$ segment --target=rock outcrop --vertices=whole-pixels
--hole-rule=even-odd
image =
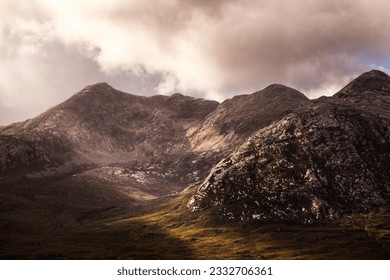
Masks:
[[[207,117],[200,125],[194,127],[190,132],[189,138],[196,150],[210,150],[221,149],[228,152],[239,144],[256,131],[268,125],[274,121],[279,120],[289,113],[295,108],[310,101],[303,93],[294,89],[278,84],[273,84],[260,91],[254,93],[250,95],[239,95],[225,101],[211,113]]]
[[[282,119],[258,131],[213,168],[206,180],[196,190],[188,204],[192,211],[199,211],[211,207],[220,219],[238,219],[287,220],[307,223],[321,219],[336,219],[348,213],[361,212],[388,207],[390,200],[390,129],[389,103],[390,93],[386,91],[390,85],[390,78],[382,72],[374,71],[364,74],[351,83],[332,98],[322,98],[297,109]]]

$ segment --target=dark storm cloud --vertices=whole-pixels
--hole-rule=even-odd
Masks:
[[[127,1],[123,0],[103,1],[49,1],[38,0],[29,2],[3,1],[0,5],[6,15],[0,19],[1,36],[0,49],[2,54],[0,68],[2,76],[0,83],[2,107],[15,108],[15,104],[23,109],[19,116],[31,115],[43,110],[44,106],[58,102],[89,83],[104,80],[127,91],[143,94],[152,94],[154,90],[165,95],[177,91],[222,100],[235,94],[251,92],[262,88],[271,83],[280,83],[295,87],[312,97],[333,93],[356,75],[371,68],[378,68],[388,71],[382,61],[389,61],[390,39],[389,1],[378,0],[338,1],[313,1],[309,0],[287,1],[268,0],[194,1],[187,0],[181,1]],[[24,102],[34,95],[34,102]],[[375,65],[367,62],[375,60]]]

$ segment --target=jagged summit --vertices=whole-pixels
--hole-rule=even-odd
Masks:
[[[367,92],[385,92],[390,93],[390,77],[385,73],[381,71],[377,70],[371,70],[371,71],[364,73],[355,79],[345,87],[342,89],[335,95],[336,97],[345,98],[349,96],[355,95]]]

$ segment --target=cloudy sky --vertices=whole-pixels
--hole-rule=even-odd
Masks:
[[[263,88],[272,83],[280,83],[296,88],[312,98],[332,94],[352,79],[363,72],[374,68],[390,73],[390,2],[386,0],[332,0],[324,1],[302,0],[287,1],[279,0],[138,0],[112,0],[108,1],[88,0],[30,0],[26,1],[0,0],[0,125],[30,118],[59,103],[89,84],[105,81],[118,89],[135,94],[144,95],[182,93],[221,101],[237,94],[250,93]]]

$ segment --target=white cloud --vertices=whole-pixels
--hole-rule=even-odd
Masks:
[[[193,1],[188,0],[142,1],[113,0],[109,1],[76,0],[72,1],[59,0],[55,1],[43,0],[21,1],[3,0],[0,4],[0,9],[4,11],[0,20],[0,73],[1,103],[9,108],[19,106],[31,116],[48,104],[54,104],[89,82],[98,79],[112,80],[136,90],[146,89],[142,92],[154,89],[159,93],[181,92],[210,98],[223,99],[236,94],[253,92],[272,83],[280,83],[297,88],[313,97],[324,94],[331,94],[334,89],[345,85],[345,81],[371,68],[363,61],[389,59],[390,31],[389,2],[382,0],[363,0],[355,1],[339,0],[323,1],[299,0],[295,1],[263,0]],[[35,101],[26,103],[27,98]],[[149,86],[145,85],[145,81],[151,82]],[[20,112],[20,117],[27,115]]]

